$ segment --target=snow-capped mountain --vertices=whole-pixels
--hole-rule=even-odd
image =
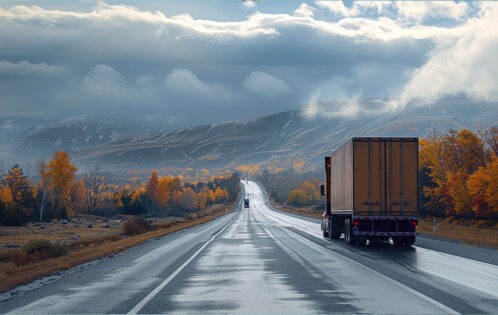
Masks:
[[[167,117],[150,116],[116,117],[102,121],[85,115],[61,120],[38,119],[14,121],[0,118],[0,136],[10,135],[11,140],[1,139],[2,156],[17,162],[36,159],[48,159],[53,151],[61,149],[68,150],[76,163],[81,169],[97,165],[111,169],[118,173],[131,169],[145,169],[169,167],[196,168],[234,168],[238,165],[252,163],[287,166],[298,160],[303,160],[307,166],[321,166],[323,158],[352,137],[359,136],[414,136],[423,137],[435,131],[466,128],[474,130],[478,128],[485,129],[498,123],[498,104],[460,104],[442,102],[434,106],[413,108],[402,113],[383,115],[360,116],[353,118],[336,117],[308,119],[303,116],[301,111],[291,111],[245,120],[184,128],[188,123],[173,120]]]

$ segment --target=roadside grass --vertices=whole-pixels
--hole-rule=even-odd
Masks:
[[[274,207],[279,210],[296,214],[309,217],[316,218],[321,218],[324,210],[318,210],[317,211],[316,206],[300,207],[296,207],[278,203],[271,201],[273,207]]]
[[[498,248],[498,221],[482,220],[475,220],[447,218],[442,219],[438,218],[435,233],[433,230],[433,217],[420,218],[417,232],[424,234],[444,237],[459,241],[463,243],[476,246]]]
[[[61,270],[66,270],[96,259],[121,253],[150,239],[157,238],[197,225],[210,221],[229,212],[233,212],[235,208],[235,204],[228,204],[224,205],[215,205],[208,211],[206,211],[186,217],[184,221],[162,221],[154,222],[155,230],[149,231],[136,235],[125,237],[122,230],[117,231],[114,235],[106,235],[89,239],[74,241],[73,243],[64,245],[64,247],[68,252],[67,254],[53,258],[49,257],[38,257],[43,259],[35,259],[32,261],[24,261],[18,265],[14,262],[16,258],[13,258],[9,255],[19,255],[19,252],[25,252],[21,249],[13,249],[0,252],[0,292],[4,292],[14,288],[19,285],[28,283],[41,277],[53,274]],[[37,234],[39,240],[42,235]]]

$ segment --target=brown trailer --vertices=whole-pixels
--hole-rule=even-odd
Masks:
[[[418,198],[417,194],[418,174],[418,138],[354,138],[325,159],[325,166],[327,174],[327,212],[322,223],[323,235],[338,239],[343,232],[348,243],[364,244],[368,240],[385,240],[392,238],[395,245],[409,246],[415,242],[416,228],[418,217]]]

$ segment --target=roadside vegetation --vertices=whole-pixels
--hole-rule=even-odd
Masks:
[[[448,216],[470,219],[476,218],[498,220],[498,126],[488,130],[479,132],[475,132],[465,129],[459,131],[451,130],[446,134],[435,133],[430,137],[420,140],[419,173],[421,194],[424,198],[420,208],[423,215]]]
[[[498,247],[498,167],[498,126],[487,130],[474,132],[466,129],[451,130],[447,133],[435,133],[428,137],[420,140],[419,163],[419,210],[421,217],[418,232],[451,238],[473,245]],[[322,173],[304,172],[293,168],[289,170],[280,170],[273,172],[267,169],[259,173],[258,179],[270,194],[269,196],[275,208],[282,210],[312,217],[320,217],[324,209],[324,202],[319,196],[319,183],[324,181]],[[434,218],[436,218],[437,228],[433,229]]]
[[[469,245],[484,247],[488,247],[498,249],[498,221],[473,219],[466,219],[451,217],[441,218],[429,217],[425,217],[420,220],[419,219],[418,232],[429,235],[442,237],[456,240]]]
[[[126,182],[114,180],[112,175],[98,167],[80,173],[67,152],[58,150],[48,163],[40,162],[34,180],[27,176],[19,165],[14,165],[7,170],[0,170],[0,292],[60,269],[67,269],[87,261],[107,255],[118,253],[151,238],[162,236],[198,224],[203,223],[234,209],[240,190],[240,178],[238,173],[226,173],[218,176],[210,175],[207,170],[203,170],[193,178],[188,179],[182,176],[162,175],[154,169],[148,178],[140,180],[135,177]]]
[[[205,180],[186,181],[182,176],[160,175],[155,169],[147,180],[142,182],[133,177],[128,183],[115,183],[111,175],[97,167],[81,174],[77,173],[78,169],[71,161],[69,154],[63,151],[57,151],[47,165],[43,160],[39,165],[35,182],[27,176],[19,165],[14,165],[7,171],[0,175],[0,225],[13,226],[22,226],[31,221],[48,222],[54,219],[64,219],[77,217],[81,215],[114,215],[119,214],[140,215],[151,217],[176,215],[181,216],[205,209],[209,205],[233,201],[238,197],[240,177],[236,172],[222,176],[211,176]]]
[[[148,240],[160,237],[200,224],[207,222],[235,210],[235,203],[212,205],[203,210],[184,217],[175,219],[163,218],[148,219],[131,216],[121,217],[117,219],[105,219],[93,216],[83,216],[78,219],[53,221],[49,223],[28,223],[26,227],[0,227],[1,242],[4,246],[0,250],[0,293],[18,286],[62,270],[66,270],[96,259],[116,255],[125,251]],[[89,224],[94,226],[88,229]]]

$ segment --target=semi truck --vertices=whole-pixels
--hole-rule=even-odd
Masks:
[[[410,246],[415,243],[418,218],[418,138],[365,138],[356,137],[349,141],[325,159],[326,184],[323,190],[326,197],[326,210],[323,214],[321,228],[324,237],[338,240],[343,232],[346,243],[357,245],[365,245],[367,241],[386,240],[392,239],[394,246]]]

